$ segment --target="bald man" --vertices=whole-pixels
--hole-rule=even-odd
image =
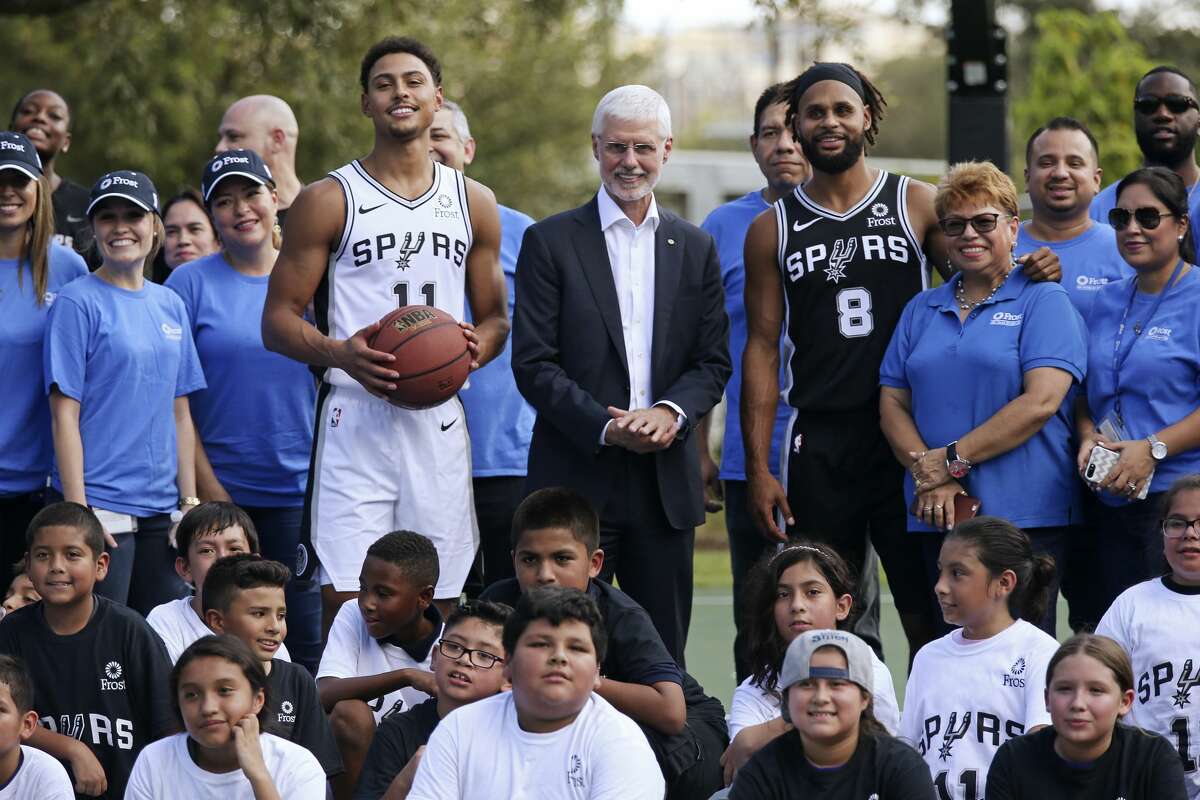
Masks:
[[[298,123],[290,106],[280,98],[269,95],[253,95],[236,100],[225,112],[218,130],[219,140],[215,148],[217,153],[239,148],[251,149],[258,153],[268,165],[274,178],[279,202],[279,219],[282,224],[286,211],[304,186],[296,175],[295,162],[298,133]]]

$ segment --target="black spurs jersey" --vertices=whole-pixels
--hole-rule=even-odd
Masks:
[[[802,411],[826,412],[855,410],[877,404],[880,364],[902,311],[910,299],[927,286],[926,260],[909,221],[905,198],[910,179],[880,170],[874,184],[858,203],[844,213],[836,213],[812,201],[800,186],[774,204],[778,234],[778,258],[784,285],[786,342],[783,357],[788,374],[782,392],[792,407]]]

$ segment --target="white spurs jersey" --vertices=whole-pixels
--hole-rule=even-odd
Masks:
[[[432,185],[416,199],[403,198],[369,175],[360,161],[356,160],[330,173],[342,188],[346,206],[343,236],[330,257],[328,268],[314,298],[317,325],[321,332],[335,339],[345,339],[399,307],[410,304],[435,306],[461,321],[464,315],[466,257],[473,242],[465,178],[460,172],[435,161]],[[323,380],[333,385],[358,388],[359,384],[341,369],[325,369]]]

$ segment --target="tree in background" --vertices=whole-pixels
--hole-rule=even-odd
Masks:
[[[1013,141],[1014,163],[1024,163],[1023,145],[1027,134],[1055,116],[1068,115],[1076,117],[1088,125],[1100,144],[1102,165],[1106,184],[1136,168],[1142,161],[1131,124],[1133,89],[1137,81],[1152,65],[1141,46],[1130,37],[1114,12],[1087,14],[1073,10],[1040,11],[1034,18],[1035,35],[1030,54],[1030,69],[1024,90],[1014,96],[1012,110],[1016,133]]]
[[[217,125],[226,106],[241,95],[275,93],[292,104],[300,124],[298,167],[302,179],[312,180],[369,149],[373,131],[359,110],[359,61],[369,45],[386,35],[409,35],[429,43],[442,61],[446,96],[463,104],[481,149],[470,174],[494,189],[499,200],[537,217],[578,203],[596,184],[587,154],[591,115],[600,96],[615,85],[638,81],[643,62],[617,55],[611,43],[622,5],[620,0],[446,0],[402,3],[383,0],[109,0],[79,3],[60,13],[8,16],[0,32],[0,48],[9,64],[0,77],[0,91],[12,104],[26,90],[44,85],[62,93],[73,107],[73,144],[61,167],[67,175],[86,185],[108,169],[131,168],[148,172],[164,194],[185,183],[194,184],[215,143]]]

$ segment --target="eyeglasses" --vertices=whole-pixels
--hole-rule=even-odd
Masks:
[[[1133,218],[1143,230],[1154,230],[1160,225],[1162,218],[1177,216],[1171,213],[1164,213],[1153,207],[1141,207],[1131,212],[1124,208],[1117,207],[1110,210],[1108,214],[1108,220],[1111,227],[1118,231],[1126,228]]]
[[[637,157],[653,156],[657,151],[657,147],[655,144],[643,143],[636,143],[632,144],[616,141],[606,141],[604,144],[605,151],[612,156],[623,157],[631,147]]]
[[[1168,538],[1182,538],[1190,527],[1200,535],[1200,519],[1187,519],[1179,517],[1169,517],[1162,520],[1162,531],[1164,536]]]
[[[951,237],[959,237],[964,233],[968,223],[978,233],[982,234],[991,232],[997,227],[998,219],[1002,216],[1007,217],[1011,214],[985,213],[966,219],[959,217],[950,217],[938,220],[938,225],[945,235]]]
[[[1169,112],[1176,115],[1184,113],[1190,108],[1195,109],[1200,108],[1195,99],[1183,95],[1169,94],[1161,97],[1153,95],[1145,95],[1137,97],[1134,101],[1134,108],[1137,113],[1147,116],[1154,114],[1161,105],[1165,105]]]
[[[498,663],[502,663],[505,659],[482,650],[467,648],[455,642],[447,640],[442,640],[437,645],[438,651],[444,656],[453,660],[457,660],[465,655],[469,657],[470,663],[483,669],[489,669]]]

